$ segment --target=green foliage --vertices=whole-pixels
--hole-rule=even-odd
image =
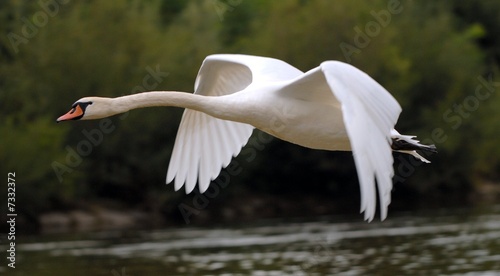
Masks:
[[[23,123],[17,124],[9,117],[0,126],[0,130],[2,134],[2,142],[0,145],[0,169],[6,174],[9,172],[15,172],[16,176],[16,200],[19,212],[29,214],[47,210],[55,207],[58,202],[69,202],[76,196],[78,196],[77,179],[78,174],[74,174],[64,183],[60,182],[55,176],[53,171],[51,165],[57,158],[62,158],[64,154],[60,147],[61,144],[67,131],[57,126],[45,116],[42,116],[29,123]]]
[[[405,179],[405,188],[418,190],[423,196],[448,191],[465,193],[482,180],[498,181],[500,168],[499,125],[500,108],[498,68],[500,43],[497,36],[500,25],[497,1],[401,2],[399,6],[390,6],[391,1],[297,1],[179,1],[155,0],[145,1],[113,0],[109,1],[72,1],[63,5],[30,37],[13,47],[12,33],[22,37],[26,22],[35,22],[37,12],[45,11],[38,2],[10,1],[0,3],[0,106],[2,142],[0,146],[0,159],[3,172],[14,170],[19,174],[18,192],[28,213],[67,206],[80,200],[98,200],[105,198],[148,207],[179,200],[183,192],[174,193],[172,187],[164,188],[164,179],[182,110],[170,108],[138,110],[111,119],[113,131],[104,134],[77,166],[68,165],[68,147],[76,151],[79,144],[89,140],[83,133],[100,129],[100,121],[54,124],[55,118],[65,112],[76,99],[89,95],[118,96],[148,90],[192,90],[196,74],[205,55],[221,52],[235,52],[270,56],[282,59],[302,70],[313,68],[323,61],[334,59],[349,62],[369,73],[397,98],[403,109],[397,128],[402,132],[418,135],[423,140],[436,143],[441,153],[430,157],[434,164],[418,167],[414,175]],[[255,191],[269,193],[302,193],[306,190],[340,199],[343,194],[356,193],[356,177],[350,154],[312,151],[260,136],[256,132],[252,141],[267,140],[256,148],[256,160],[249,162],[246,155],[236,158],[243,170],[226,192]],[[475,93],[484,78],[494,85],[487,98],[479,99]],[[164,75],[155,83],[144,83],[144,79],[152,70],[160,70]],[[61,182],[53,166],[54,161],[67,167]],[[467,108],[464,113],[459,110],[460,105]]]

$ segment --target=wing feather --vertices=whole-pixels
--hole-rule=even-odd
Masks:
[[[336,61],[328,61],[283,85],[281,92],[301,100],[317,102],[327,102],[333,106],[339,106],[342,111],[342,118],[352,149],[360,186],[361,203],[360,211],[365,213],[365,219],[370,221],[373,219],[376,208],[377,187],[379,195],[381,218],[385,219],[390,201],[390,192],[392,188],[393,164],[392,152],[390,146],[391,132],[402,109],[395,99],[379,84],[365,73],[348,64]]]
[[[211,180],[215,179],[223,168],[229,165],[233,156],[236,156],[247,142],[252,133],[254,127],[246,124],[218,119],[197,111],[186,109],[183,115],[172,153],[165,182],[170,183],[175,179],[175,190],[180,189],[184,184],[187,193],[191,192],[198,181],[200,192],[204,192],[208,187]],[[195,82],[195,94],[210,96],[221,96],[231,94],[242,90],[257,82],[289,80],[298,76],[301,71],[282,61],[270,58],[241,55],[213,55],[207,57],[201,67]]]
[[[344,122],[350,140],[359,179],[361,192],[361,211],[365,213],[365,219],[370,221],[373,219],[376,207],[375,178],[378,186],[381,216],[382,220],[386,218],[388,206],[390,202],[390,194],[392,187],[392,178],[394,174],[392,152],[390,146],[391,132],[401,111],[401,107],[388,91],[365,73],[351,65],[340,62],[331,61],[322,63],[321,67],[326,80],[335,96],[341,104],[343,113]]]
[[[189,147],[188,151],[186,155],[186,174],[187,174],[185,183],[185,187],[186,193],[192,192],[196,185],[197,180],[198,176],[198,169],[200,157],[200,153],[199,149],[202,137],[202,135],[190,135],[189,140],[190,140]],[[196,113],[192,113],[192,122],[195,129],[200,129],[200,116]]]
[[[201,187],[202,183],[206,183],[209,184],[211,180],[210,170],[211,168],[210,160],[213,154],[212,150],[214,150],[209,142],[205,139],[201,139],[201,152],[199,168],[199,172],[198,181],[200,186],[200,190],[205,190],[209,187]],[[205,137],[210,137],[211,133],[210,132],[211,129],[209,125],[202,134]],[[206,125],[210,123],[205,116],[201,116],[201,125]]]

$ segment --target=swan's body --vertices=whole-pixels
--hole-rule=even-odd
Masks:
[[[361,211],[365,211],[365,219],[372,220],[376,207],[375,178],[377,182],[381,205],[381,219],[386,217],[392,187],[393,161],[391,150],[391,139],[393,149],[411,154],[425,162],[424,158],[416,153],[415,149],[435,151],[435,147],[421,145],[410,136],[401,135],[393,128],[401,111],[399,104],[385,89],[369,76],[351,65],[336,61],[328,61],[305,73],[282,61],[270,58],[242,55],[213,55],[206,58],[201,67],[195,85],[195,93],[173,92],[147,92],[116,98],[87,97],[76,102],[70,112],[60,117],[58,121],[77,119],[99,119],[137,108],[155,106],[174,106],[186,108],[178,132],[167,174],[167,184],[175,178],[175,190],[179,189],[185,184],[186,193],[191,192],[198,181],[200,192],[204,192],[210,183],[241,149],[247,142],[255,127],[283,140],[312,149],[353,151],[361,188]]]

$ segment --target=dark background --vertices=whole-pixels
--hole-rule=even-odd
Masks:
[[[222,171],[230,177],[216,179],[206,195],[192,194],[186,196],[183,190],[175,192],[172,185],[165,186],[165,176],[182,110],[168,107],[137,110],[111,118],[110,128],[103,130],[98,120],[56,124],[55,119],[67,111],[75,100],[85,96],[118,96],[150,90],[169,90],[192,91],[197,71],[204,58],[212,53],[244,53],[280,58],[304,71],[317,66],[324,60],[338,60],[350,63],[365,71],[390,91],[404,108],[396,127],[401,133],[417,135],[423,142],[436,144],[440,154],[428,156],[433,164],[421,164],[408,156],[395,154],[395,179],[391,210],[498,202],[500,192],[500,123],[499,71],[500,53],[500,1],[494,1],[263,1],[162,1],[158,0],[140,1],[119,0],[107,1],[43,1],[11,0],[0,2],[0,172],[7,178],[7,172],[16,172],[16,205],[20,223],[33,226],[22,229],[36,230],[51,222],[44,222],[44,215],[56,213],[64,215],[78,210],[94,215],[107,210],[138,215],[138,224],[163,224],[206,223],[253,220],[257,218],[357,213],[359,206],[359,186],[351,153],[316,151],[283,142],[256,131],[242,154],[234,159],[232,171]],[[6,204],[1,204],[2,213],[7,213]]]

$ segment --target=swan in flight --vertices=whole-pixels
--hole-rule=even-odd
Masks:
[[[313,149],[336,151],[352,151],[360,184],[361,202],[361,212],[365,212],[364,219],[371,221],[375,215],[377,187],[382,221],[387,217],[387,209],[391,199],[392,179],[394,174],[392,150],[410,154],[424,162],[429,162],[414,150],[436,152],[435,145],[421,145],[413,136],[401,135],[394,128],[402,108],[387,90],[364,72],[348,64],[337,61],[326,61],[305,73],[283,61],[267,57],[233,54],[218,54],[208,56],[202,64],[195,82],[194,93],[167,91],[146,92],[114,98],[86,97],[75,102],[69,112],[59,117],[56,121],[99,119],[139,108],[157,106],[170,106],[186,108],[181,120],[167,173],[166,182],[170,184],[175,179],[175,191],[185,186],[186,193],[190,193],[198,183],[200,193],[205,192],[209,185],[240,151],[256,128],[283,140]]]

